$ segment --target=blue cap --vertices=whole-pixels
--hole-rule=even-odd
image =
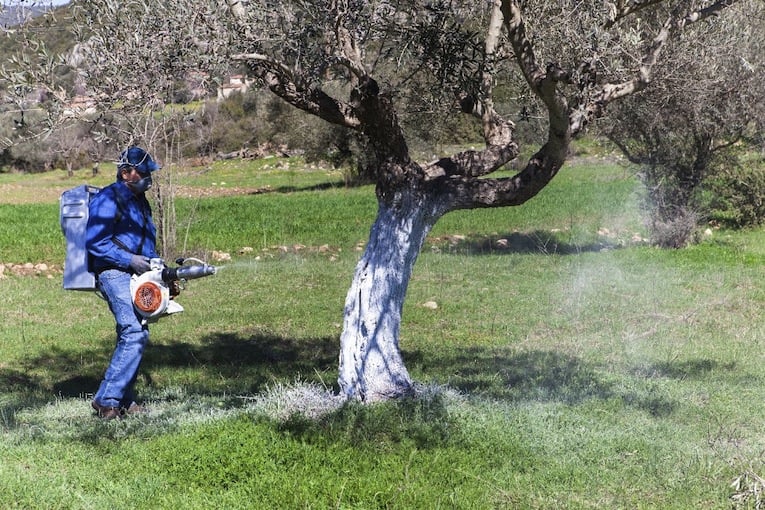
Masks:
[[[119,179],[120,175],[120,169],[125,166],[131,166],[136,168],[139,173],[146,174],[160,169],[161,168],[145,150],[137,146],[133,146],[122,152],[117,163],[118,172],[117,173]]]

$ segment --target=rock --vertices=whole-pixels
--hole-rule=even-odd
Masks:
[[[212,257],[214,261],[219,262],[229,261],[231,260],[231,256],[228,252],[223,252],[213,251],[212,253]]]

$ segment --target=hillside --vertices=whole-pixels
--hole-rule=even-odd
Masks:
[[[69,50],[74,44],[74,38],[70,31],[71,21],[71,16],[69,4],[53,8],[53,17],[41,16],[52,9],[41,5],[24,6],[10,5],[3,5],[0,14],[0,25],[5,36],[0,39],[0,55],[10,55],[16,53],[20,50],[18,38],[14,36],[15,27],[22,21],[32,18],[28,25],[39,34],[41,39],[54,54],[60,54]]]

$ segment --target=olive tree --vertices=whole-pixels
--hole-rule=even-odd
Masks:
[[[738,163],[733,156],[740,142],[752,149],[759,141],[755,137],[765,129],[765,19],[765,3],[753,0],[742,2],[730,9],[726,16],[689,29],[682,36],[668,42],[664,59],[654,66],[654,85],[615,105],[602,129],[618,146],[631,162],[640,166],[639,174],[647,189],[649,225],[653,242],[660,246],[681,247],[689,242],[698,223],[705,218],[705,201],[702,191],[710,177],[717,173],[726,173]]]
[[[442,216],[455,210],[519,206],[537,195],[565,165],[572,140],[605,114],[610,104],[648,88],[665,46],[690,26],[723,13],[738,0],[620,0],[602,2],[514,0],[467,1],[327,0],[78,0],[76,22],[81,40],[79,69],[103,108],[125,108],[132,104],[156,111],[167,101],[166,84],[186,72],[205,70],[212,79],[222,76],[228,66],[242,66],[282,100],[307,113],[363,135],[369,153],[378,207],[365,250],[357,264],[345,302],[343,330],[340,337],[339,386],[345,398],[373,401],[410,394],[414,388],[398,346],[402,311],[412,270],[428,233]],[[407,143],[407,133],[400,119],[416,108],[444,108],[476,119],[485,146],[426,161],[414,161]],[[500,111],[494,92],[508,82],[523,87],[515,94],[537,107],[546,119],[545,140],[512,177],[491,177],[520,154],[511,113]]]

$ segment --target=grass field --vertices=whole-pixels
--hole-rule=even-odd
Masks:
[[[64,245],[58,222],[58,193],[80,183],[107,184],[113,176],[66,178],[61,171],[31,176],[0,174],[0,263],[47,263],[53,272],[20,277],[7,268],[0,284],[0,508],[310,508],[314,509],[441,508],[476,509],[505,508],[755,508],[763,502],[765,431],[762,318],[765,235],[762,230],[716,231],[701,244],[678,251],[657,250],[641,242],[640,189],[630,172],[612,163],[592,161],[569,165],[541,195],[522,207],[454,213],[437,224],[416,266],[404,312],[400,341],[405,361],[420,390],[416,399],[370,406],[340,403],[334,397],[342,308],[352,273],[376,211],[373,188],[342,188],[340,173],[304,168],[300,161],[221,162],[206,170],[171,170],[182,189],[176,204],[184,254],[209,258],[214,250],[233,255],[214,277],[192,281],[178,299],[187,311],[155,323],[137,388],[153,412],[143,417],[104,423],[92,416],[88,402],[106,366],[114,340],[113,321],[104,303],[92,294],[62,291],[60,274]]]

